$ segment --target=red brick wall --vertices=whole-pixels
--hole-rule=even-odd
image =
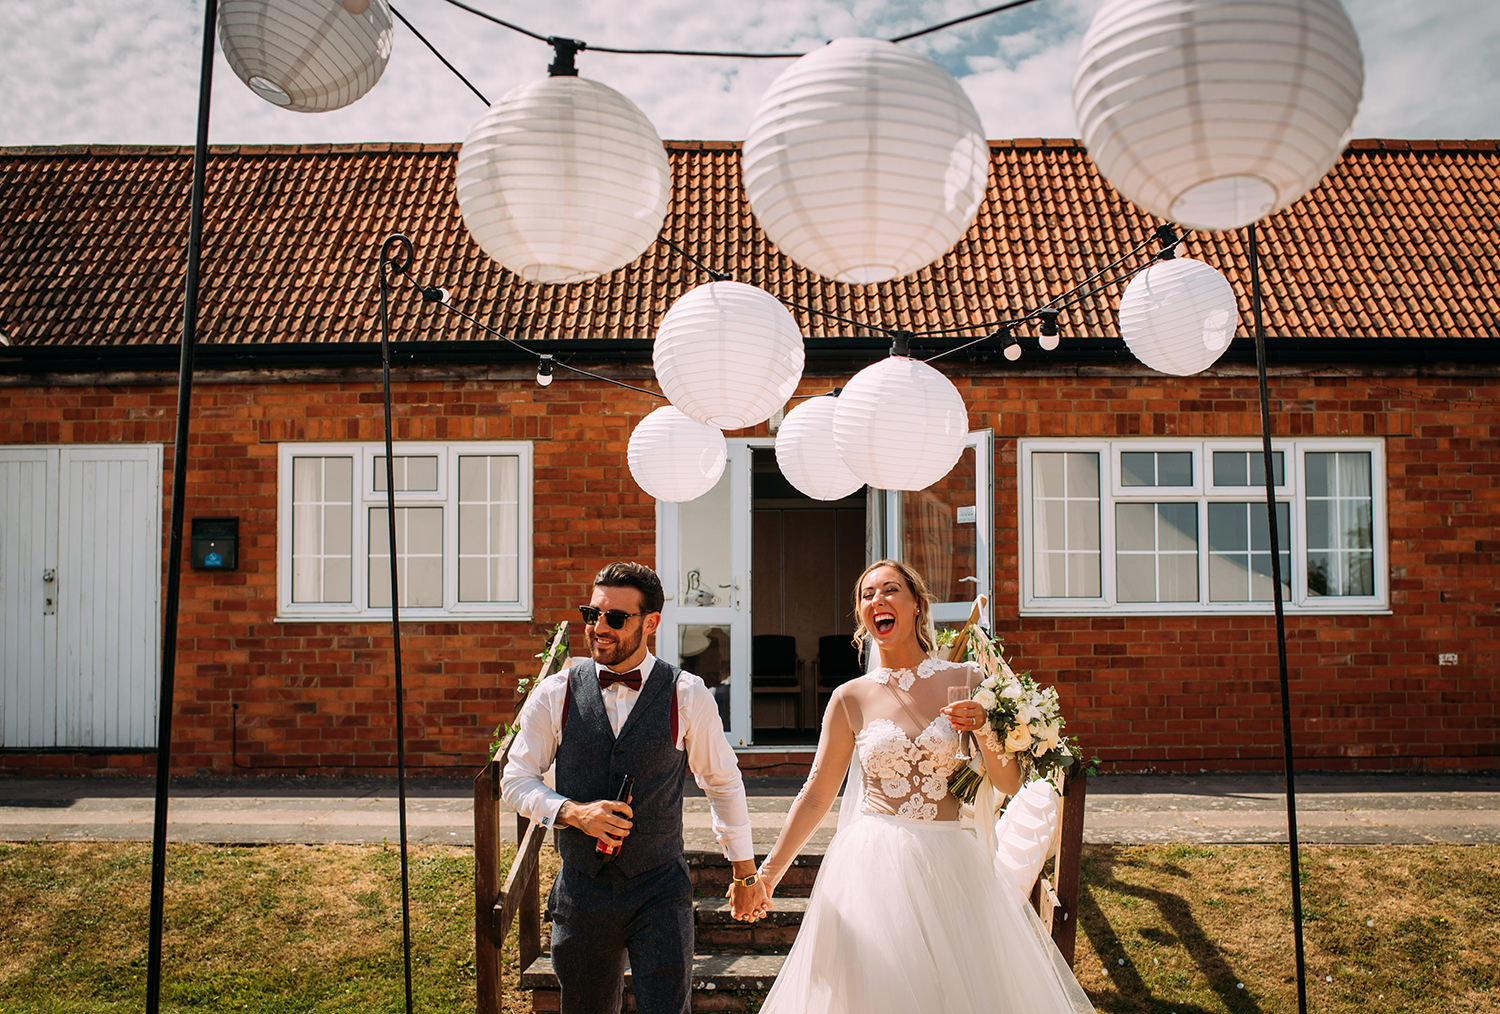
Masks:
[[[1309,769],[1471,769],[1500,767],[1500,534],[1500,411],[1495,380],[1354,379],[1334,375],[1272,379],[1275,434],[1377,436],[1386,440],[1392,615],[1287,617],[1295,750]],[[195,388],[185,516],[236,515],[241,519],[240,569],[230,574],[182,570],[173,769],[188,772],[384,773],[395,764],[393,677],[389,623],[274,623],[277,442],[379,439],[383,434],[379,382],[199,385]],[[1022,377],[959,378],[974,425],[995,431],[996,623],[1017,665],[1060,687],[1071,731],[1118,770],[1277,769],[1282,745],[1274,622],[1271,617],[1018,617],[1017,440],[1022,437],[1172,435],[1212,437],[1259,435],[1254,378]],[[469,773],[483,761],[493,727],[512,712],[516,679],[531,672],[549,625],[569,616],[598,567],[615,558],[654,559],[654,506],[630,479],[624,458],[630,426],[659,403],[643,394],[564,376],[544,390],[529,381],[396,383],[397,440],[527,439],[535,442],[534,622],[403,623],[409,766],[418,773]],[[176,392],[172,386],[8,388],[0,444],[165,443],[163,522],[169,507]],[[151,770],[152,754],[0,753],[0,771]],[[1438,652],[1458,652],[1459,665],[1437,667]],[[803,384],[807,392],[827,389],[827,379]]]

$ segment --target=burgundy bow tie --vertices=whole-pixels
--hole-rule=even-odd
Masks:
[[[639,691],[642,685],[642,678],[639,668],[625,673],[616,673],[607,669],[600,668],[597,672],[598,682],[601,690],[607,689],[616,684],[622,684],[635,691]]]

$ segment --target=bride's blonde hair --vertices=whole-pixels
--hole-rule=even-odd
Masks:
[[[860,610],[860,592],[866,577],[875,570],[884,567],[892,568],[899,573],[918,602],[919,614],[916,629],[919,644],[923,651],[930,655],[936,646],[931,610],[933,600],[930,592],[921,576],[909,566],[899,561],[888,559],[882,559],[871,564],[863,570],[855,584],[853,592],[853,607],[857,625],[852,640],[855,648],[863,654],[865,638],[872,634],[865,625]]]

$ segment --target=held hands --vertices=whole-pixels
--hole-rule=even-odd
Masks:
[[[765,881],[759,878],[755,884],[744,887],[732,882],[725,895],[730,899],[732,917],[738,921],[755,922],[761,919],[772,906]],[[749,869],[742,872],[739,868],[734,871],[734,877],[742,879],[755,870],[752,864]]]
[[[558,813],[558,820],[596,838],[618,846],[630,832],[633,812],[628,802],[604,799],[586,803],[568,801],[563,804]]]

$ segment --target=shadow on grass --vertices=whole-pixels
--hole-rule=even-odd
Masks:
[[[1236,985],[1240,981],[1223,954],[1194,916],[1186,898],[1170,890],[1172,878],[1187,878],[1191,875],[1171,862],[1148,863],[1151,881],[1159,886],[1147,887],[1120,879],[1115,872],[1119,865],[1141,867],[1141,863],[1122,863],[1122,849],[1101,845],[1085,851],[1080,889],[1079,916],[1081,926],[1105,967],[1116,994],[1095,998],[1098,1009],[1121,1013],[1170,1011],[1174,1014],[1220,1014],[1215,1010],[1186,999],[1164,1000],[1155,995],[1122,944],[1122,935],[1100,904],[1096,894],[1111,894],[1120,899],[1134,899],[1154,907],[1160,925],[1145,925],[1124,930],[1159,946],[1180,946],[1200,972],[1207,990],[1218,995],[1224,1009],[1237,1014],[1261,1014],[1262,1008],[1248,992]],[[1118,916],[1131,906],[1116,901],[1107,907]]]

